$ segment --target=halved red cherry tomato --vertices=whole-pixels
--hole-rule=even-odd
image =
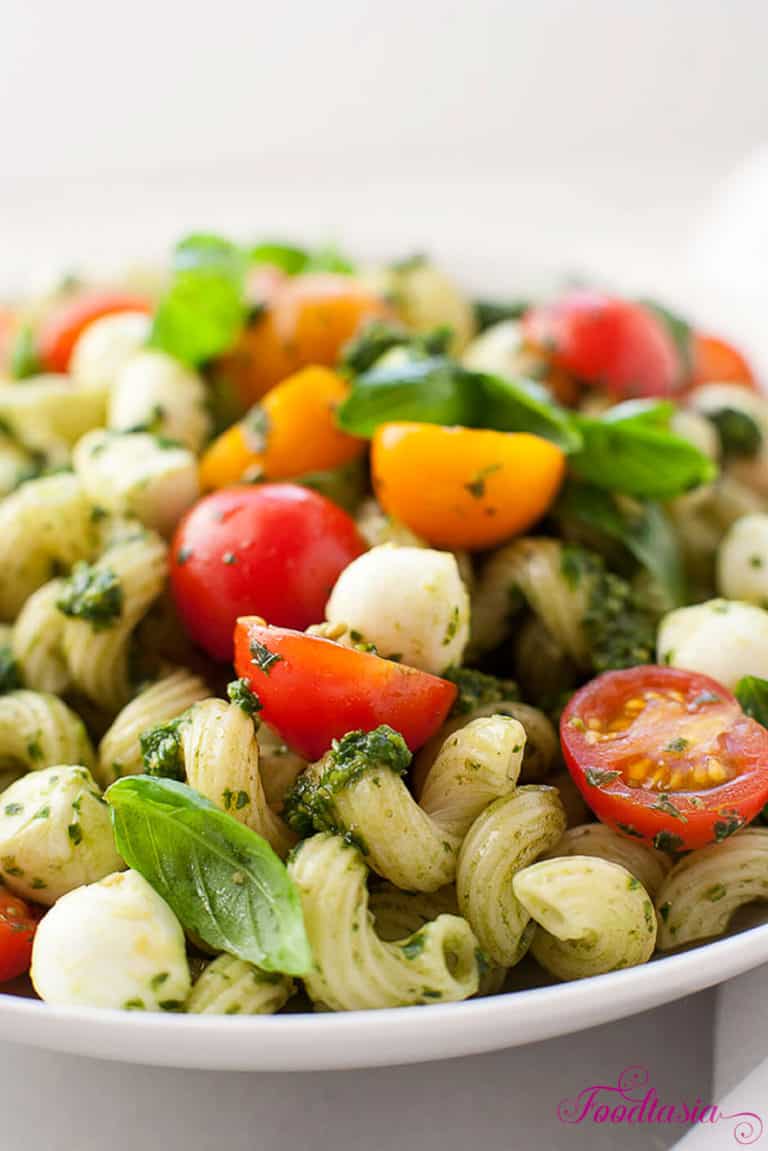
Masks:
[[[567,766],[582,795],[599,819],[626,834],[648,840],[663,850],[680,851],[722,841],[754,818],[768,800],[768,730],[744,714],[737,700],[727,689],[709,677],[681,669],[653,665],[608,672],[589,682],[573,695],[561,718],[561,739]]]
[[[692,387],[707,383],[735,383],[756,389],[758,385],[756,378],[747,360],[734,346],[722,339],[696,331],[693,338],[692,356],[693,364]]]
[[[524,341],[548,357],[555,368],[563,370],[583,383],[602,388],[617,400],[635,397],[667,396],[679,391],[682,381],[682,365],[672,338],[659,318],[641,304],[592,291],[580,290],[570,292],[550,303],[534,307],[523,318]]]
[[[234,624],[240,615],[258,614],[275,624],[302,629],[323,619],[326,601],[341,571],[367,547],[351,516],[322,495],[299,485],[286,483],[225,488],[197,501],[176,528],[170,555],[171,586],[178,611],[192,639],[216,659],[232,660]]]
[[[334,740],[353,730],[371,730],[384,723],[399,731],[412,751],[418,749],[442,725],[456,697],[456,685],[433,675],[365,652],[347,648],[329,640],[284,629],[267,627],[260,619],[244,618],[238,620],[235,637],[235,664],[238,676],[246,678],[264,707],[260,715],[279,732],[289,746],[311,761],[321,757]]]
[[[92,290],[69,297],[53,307],[41,322],[38,338],[39,359],[43,370],[55,373],[66,373],[75,344],[85,329],[96,320],[104,316],[124,312],[152,312],[153,304],[148,298],[135,293],[113,290]]]
[[[38,916],[24,901],[13,895],[4,888],[0,886],[0,983],[6,982],[26,972],[30,966],[33,938],[37,926]]]

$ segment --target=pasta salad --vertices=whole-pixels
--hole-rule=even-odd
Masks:
[[[579,287],[544,300],[473,301],[425,257],[367,269],[338,252],[271,243],[243,247],[213,235],[191,235],[176,245],[170,270],[106,285],[71,277],[46,299],[9,302],[0,317],[0,985],[58,1004],[130,1010],[256,1015],[287,1010],[347,1011],[459,1001],[512,988],[518,963],[559,981],[597,976],[724,933],[740,907],[768,897],[768,406],[748,361],[730,344],[656,303]]]

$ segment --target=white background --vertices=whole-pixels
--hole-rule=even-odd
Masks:
[[[690,306],[767,356],[763,300],[768,299],[768,177],[756,153],[768,134],[768,5],[762,0],[342,0],[218,0],[214,3],[87,0],[0,0],[0,294],[82,264],[115,265],[154,256],[187,228],[221,229],[247,238],[278,234],[341,242],[362,253],[398,255],[427,247],[473,285],[513,291],[545,285],[561,273],[586,272]],[[561,1129],[552,1118],[559,1098],[632,1062],[646,1062],[666,1092],[689,1097],[709,1091],[711,996],[568,1040],[461,1063],[341,1076],[224,1076],[133,1070],[0,1047],[5,1108],[0,1145],[62,1151],[164,1146],[169,1151],[287,1149],[326,1144],[377,1151],[396,1143],[452,1151],[472,1142],[490,1148],[666,1147],[671,1132],[634,1133],[619,1144],[607,1134]]]

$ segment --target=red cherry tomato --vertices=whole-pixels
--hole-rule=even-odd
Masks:
[[[722,339],[699,332],[694,334],[692,351],[693,369],[692,387],[707,383],[735,383],[757,390],[759,385],[747,360],[735,347]]]
[[[26,972],[30,965],[33,939],[37,924],[38,916],[25,902],[13,895],[4,888],[0,887],[0,983],[6,982]]]
[[[608,296],[592,291],[580,290],[570,292],[551,303],[529,309],[523,320],[523,333],[527,343],[547,356],[554,367],[563,370],[583,383],[602,388],[617,400],[635,397],[665,396],[675,393],[682,383],[682,366],[672,338],[660,320],[648,309],[637,303]]]
[[[302,629],[323,619],[326,601],[341,571],[367,547],[350,516],[322,495],[299,485],[287,483],[225,488],[198,501],[178,525],[171,548],[170,567],[171,584],[178,611],[191,637],[215,659],[232,660],[234,624],[239,616],[257,614],[278,625]]]
[[[39,359],[43,370],[55,373],[66,373],[75,344],[85,329],[96,320],[107,315],[125,312],[135,312],[150,313],[154,307],[148,298],[129,292],[102,290],[92,290],[67,298],[53,308],[41,322],[38,338]]]
[[[257,619],[238,619],[235,637],[235,664],[238,676],[246,678],[263,705],[261,717],[276,729],[289,746],[309,760],[318,760],[334,741],[352,730],[372,730],[384,723],[399,731],[413,752],[425,743],[445,721],[458,692],[455,685],[436,676],[374,655],[345,647],[325,639],[288,630],[268,627]]]
[[[659,666],[642,666],[603,674],[576,691],[561,717],[561,739],[567,766],[582,795],[599,819],[620,831],[650,841],[663,850],[680,851],[719,842],[751,821],[768,801],[768,730],[744,714],[737,700],[727,689],[709,677],[685,670]]]

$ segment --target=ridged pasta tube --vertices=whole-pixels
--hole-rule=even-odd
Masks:
[[[484,951],[497,963],[505,967],[514,966],[528,950],[533,933],[529,913],[516,897],[512,884],[514,876],[532,863],[560,839],[565,828],[565,814],[555,788],[524,786],[497,800],[482,813],[469,830],[459,854],[457,873],[457,892],[460,911],[472,927]]]
[[[179,716],[195,703],[206,698],[209,694],[206,684],[197,676],[185,669],[177,669],[144,689],[120,711],[100,742],[98,750],[98,762],[94,772],[97,781],[104,789],[121,776],[141,773],[144,768],[140,740],[142,733]]]
[[[151,604],[162,591],[166,577],[166,547],[160,537],[148,531],[142,531],[107,550],[91,568],[86,582],[92,587],[102,581],[119,590],[119,611],[111,620],[88,618],[87,614],[67,616],[62,635],[62,652],[74,687],[102,709],[115,713],[127,703],[132,693],[129,656],[132,632]],[[59,601],[60,609],[68,592],[66,588]],[[71,590],[76,573],[67,584]]]
[[[32,594],[24,604],[13,628],[11,644],[14,658],[19,666],[24,683],[37,691],[61,694],[70,687],[71,679],[62,648],[62,640],[66,619],[58,609],[58,603],[67,582],[63,579],[56,579],[45,584]]]
[[[185,1009],[188,1013],[200,1014],[245,1015],[273,1014],[282,1008],[294,992],[295,986],[291,977],[275,972],[266,972],[253,965],[228,954],[222,954],[208,964],[196,981],[186,1002]]]
[[[80,483],[74,475],[62,473],[27,482],[0,503],[0,619],[13,621],[28,597],[51,578],[59,568],[69,569],[76,561],[93,558],[99,547],[98,525],[94,522],[92,505],[86,496]]]
[[[29,771],[47,768],[60,763],[76,763],[90,768],[94,761],[94,753],[83,722],[77,714],[55,695],[26,690],[16,690],[0,697],[0,769],[17,768]]]
[[[302,778],[288,801],[289,821],[300,827],[302,815],[318,830],[328,828],[348,833],[365,847],[367,862],[376,872],[404,890],[432,892],[454,881],[459,847],[471,824],[491,801],[515,788],[526,738],[520,723],[507,717],[495,716],[474,721],[446,740],[426,780],[420,803],[416,802],[401,777],[411,758],[400,736],[385,727],[368,733],[351,732]]]
[[[519,872],[513,879],[514,893],[538,925],[531,944],[530,952],[544,969],[561,980],[575,980],[645,963],[653,953],[657,931],[656,915],[648,894],[637,879],[620,865],[593,857],[571,856],[566,858],[543,860]]]
[[[467,922],[455,915],[440,915],[400,942],[384,942],[375,931],[369,911],[366,865],[358,849],[337,835],[323,832],[302,842],[290,857],[288,870],[300,893],[307,932],[314,957],[314,970],[303,979],[312,1000],[334,1010],[372,1009],[462,1000],[474,995],[480,982],[476,940]]]
[[[189,785],[220,807],[264,837],[279,855],[284,857],[297,838],[268,805],[260,775],[258,736],[252,720],[239,706],[214,699],[208,699],[194,705],[186,714],[179,726],[180,748]]]
[[[259,762],[262,781],[268,803],[277,813],[282,810],[287,794],[308,765],[306,761],[287,746],[277,732],[267,724],[262,721],[258,728]]]
[[[73,455],[74,467],[86,493],[92,502],[114,514],[135,517],[145,526],[166,535],[171,532],[182,515],[198,499],[199,489],[196,458],[190,450],[143,432],[116,434],[98,428],[83,437],[76,446]]]
[[[665,950],[724,933],[734,913],[742,906],[752,902],[768,900],[768,829],[748,828],[720,843],[690,853],[675,865],[657,893],[656,902],[659,918],[659,949]]]
[[[146,349],[131,357],[118,371],[111,392],[107,424],[112,429],[120,431],[146,430],[177,442],[198,453],[208,436],[211,422],[207,408],[205,388],[200,376],[169,355],[159,351]]]
[[[631,839],[600,823],[591,823],[569,828],[544,858],[557,858],[575,855],[596,857],[621,865],[640,882],[652,897],[657,893],[672,865],[670,857],[650,845],[636,839]]]

